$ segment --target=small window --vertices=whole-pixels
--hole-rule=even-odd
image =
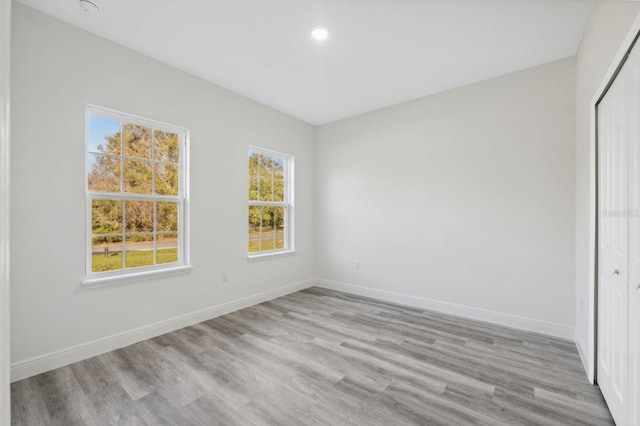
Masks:
[[[187,204],[185,158],[187,130],[153,121],[90,106],[87,110],[86,152],[87,252],[87,278],[128,276],[140,272],[160,271],[187,264],[186,236]]]
[[[293,198],[292,194],[293,170],[293,157],[259,148],[251,147],[248,154],[249,189],[248,194],[248,247],[249,257],[258,257],[262,255],[293,252]]]

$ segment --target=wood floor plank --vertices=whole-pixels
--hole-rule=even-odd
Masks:
[[[52,424],[52,420],[40,389],[35,380],[22,380],[11,385],[11,391],[12,395],[11,402],[12,424],[17,425],[29,425],[27,424],[41,425]],[[19,395],[19,397],[14,396]]]
[[[588,383],[574,342],[325,289],[311,288],[14,383],[12,387],[12,425],[315,425],[319,426],[336,425],[613,425],[613,421],[598,388]]]

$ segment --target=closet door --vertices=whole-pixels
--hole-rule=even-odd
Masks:
[[[629,399],[630,403],[629,412],[630,418],[629,425],[640,425],[640,260],[638,260],[640,249],[636,247],[634,255],[636,256],[635,265],[631,267],[636,270],[630,275],[633,277],[631,283],[629,301],[629,315],[630,319],[629,326]],[[638,238],[640,238],[638,231],[640,227],[639,220],[635,218],[635,223],[636,246],[638,245]]]
[[[627,213],[629,205],[628,188],[628,108],[628,67],[624,66],[598,107],[598,157],[599,173],[598,200],[599,204],[598,303],[598,326],[597,381],[618,426],[623,426],[628,424],[628,239],[628,217]]]
[[[629,370],[628,397],[629,405],[629,425],[640,425],[640,48],[635,48],[625,65],[629,70],[631,80],[629,84],[629,138],[629,229],[629,288],[628,292],[629,304],[629,327],[628,331],[629,341],[629,356],[628,360]]]

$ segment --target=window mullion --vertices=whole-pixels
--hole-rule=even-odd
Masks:
[[[122,270],[126,270],[126,238],[127,234],[126,223],[126,213],[127,203],[125,199],[123,202],[123,212],[122,235],[122,243],[121,247],[122,253]]]
[[[120,193],[124,193],[125,192],[124,181],[125,172],[124,167],[125,162],[124,157],[125,153],[124,140],[124,123],[122,120],[120,123],[120,137],[121,141],[120,162],[121,169],[120,184]]]
[[[279,202],[259,201],[254,201],[252,200],[248,202],[250,207],[251,206],[274,207],[284,207],[288,206],[288,204],[284,202]]]
[[[151,191],[155,196],[156,192],[155,183],[156,182],[155,175],[156,168],[155,167],[155,144],[156,146],[155,137],[155,130],[151,128],[152,136],[151,158],[152,176],[152,187]]]
[[[258,162],[257,181],[258,187],[257,200],[261,200],[261,162],[262,154],[258,154]]]
[[[153,264],[156,265],[157,263],[157,202],[154,202],[153,205]]]
[[[128,194],[110,193],[94,192],[90,192],[86,195],[92,199],[103,199],[120,200],[143,201],[155,201],[176,202],[180,202],[183,198],[179,196],[148,195],[150,194],[134,194],[132,193]]]
[[[152,259],[153,265],[157,265],[157,201],[153,200],[153,232]],[[156,146],[155,129],[151,128],[152,137],[151,156],[152,178],[152,189],[151,187],[152,194],[156,195],[156,183],[155,150]],[[180,193],[180,186],[177,191]]]
[[[262,251],[262,246],[263,226],[263,213],[264,207],[261,207],[260,210],[260,219],[259,238],[259,251]]]

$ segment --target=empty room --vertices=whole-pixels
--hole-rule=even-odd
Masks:
[[[17,425],[640,425],[640,42],[640,1],[567,0],[0,0],[0,426]]]

